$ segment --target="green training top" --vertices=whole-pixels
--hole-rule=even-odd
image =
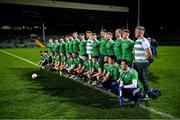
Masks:
[[[119,76],[120,80],[122,80],[124,85],[128,85],[132,84],[132,80],[136,80],[137,82],[137,86],[138,88],[142,88],[142,85],[138,78],[138,74],[136,70],[132,68],[130,68],[126,71],[120,70],[120,72]]]
[[[100,41],[100,54],[103,55],[107,55],[106,42],[107,44],[108,40],[104,38],[101,38]]]
[[[93,41],[92,46],[92,56],[98,56],[99,58],[100,54],[100,48],[99,50],[100,46],[100,45],[99,41]]]
[[[87,44],[86,40],[81,40],[79,45],[79,49],[80,51],[79,52],[80,56],[84,56],[82,55],[86,54],[86,44]]]
[[[117,38],[114,43],[114,55],[115,55],[117,60],[121,60],[122,58],[122,48],[121,50],[122,43],[122,39]]]
[[[132,52],[134,47],[134,41],[133,41],[130,39],[126,40],[122,40],[122,59],[125,59],[132,63],[133,61],[133,57],[134,57]]]

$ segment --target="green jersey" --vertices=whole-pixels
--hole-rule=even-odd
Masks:
[[[86,44],[87,44],[85,40],[81,40],[79,45],[80,53],[79,51],[80,56],[84,56],[82,55],[86,54]]]
[[[69,53],[71,53],[72,55],[73,51],[73,41],[70,41],[68,42],[69,46],[68,44],[69,50],[68,49]]]
[[[92,69],[94,69],[94,72],[98,72],[98,71],[101,67],[98,61],[96,64],[92,64]]]
[[[59,45],[59,52],[61,53],[65,53],[65,43],[64,42],[60,42]]]
[[[126,40],[122,40],[122,59],[125,59],[132,63],[133,61],[133,55],[132,50],[133,52],[134,42],[132,40],[128,39]]]
[[[41,61],[43,61],[43,55],[41,55],[40,58]]]
[[[69,42],[66,42],[65,45],[65,53],[68,54],[69,52]]]
[[[73,66],[74,62],[73,58],[69,58],[71,59],[67,59],[66,63],[68,67],[71,67],[72,64]]]
[[[115,62],[112,66],[110,63],[109,68],[109,72],[111,73],[112,77],[114,80],[118,80],[119,76],[119,65],[116,63]]]
[[[92,61],[90,60],[86,60],[88,61],[84,61],[83,66],[84,66],[84,70],[90,70],[92,67]]]
[[[92,46],[92,56],[99,56],[100,54],[100,48],[99,50],[100,46],[99,47],[100,44],[98,40],[97,41],[93,41]]]
[[[48,43],[48,45],[47,45],[49,49],[49,50],[51,53],[55,51],[54,43]]]
[[[61,64],[65,64],[66,62],[66,57],[65,56],[61,58]]]
[[[50,61],[50,56],[48,55],[43,55],[42,58],[43,61],[48,62]]]
[[[110,55],[108,56],[113,55],[114,55],[114,41],[112,40],[113,41],[108,41],[106,44],[107,55]]]
[[[78,39],[74,39],[73,42],[73,52],[78,52],[79,54],[79,46],[80,40]]]
[[[83,64],[83,63],[82,59],[78,57],[79,58],[74,58],[74,61],[75,67],[81,67],[79,66]]]
[[[60,58],[58,54],[57,56],[53,56],[52,58],[52,62],[56,63],[60,61]]]
[[[137,86],[138,88],[142,88],[142,85],[138,78],[138,74],[136,70],[132,68],[130,68],[126,71],[120,70],[120,78],[119,76],[120,80],[122,80],[124,84],[124,85],[128,85],[132,84],[132,80],[136,80],[137,82]]]
[[[122,39],[117,38],[114,44],[114,55],[116,56],[117,60],[121,60],[122,58],[122,48],[121,50],[122,43]]]
[[[103,38],[101,38],[100,41],[100,54],[103,55],[107,55],[106,44],[108,41],[107,39]]]
[[[59,51],[59,43],[54,43],[54,51]]]
[[[106,63],[105,63],[103,69],[104,67],[104,70],[107,74],[110,64]]]

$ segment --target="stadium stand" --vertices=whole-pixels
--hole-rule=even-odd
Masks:
[[[21,48],[25,47],[24,48],[36,47],[34,40],[32,40],[32,38],[28,35],[15,35],[10,34],[6,35],[0,35],[0,48],[12,48],[14,47]]]
[[[162,33],[158,35],[157,36],[157,40],[159,45],[180,45],[180,32],[179,31],[175,31],[175,32]]]

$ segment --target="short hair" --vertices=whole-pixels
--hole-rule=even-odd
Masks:
[[[69,56],[73,55],[70,53],[66,53],[66,55],[71,55]]]
[[[110,55],[109,58],[110,58],[115,61],[116,61],[116,56],[112,55]]]
[[[73,33],[74,34],[78,34],[75,30]]]
[[[60,52],[60,54],[66,54],[64,52]]]
[[[79,53],[77,52],[73,52],[74,54],[79,55]]]
[[[48,51],[43,51],[46,53],[48,53]]]
[[[94,58],[98,60],[98,56],[92,56],[92,58]]]
[[[108,55],[104,55],[104,57],[110,57]]]
[[[121,59],[121,64],[123,62],[127,65],[129,66],[129,61],[125,59],[123,59],[122,61]]]
[[[88,57],[88,54],[83,54],[84,57]]]
[[[65,35],[65,38],[69,37],[69,35]]]
[[[92,34],[92,31],[86,31],[86,33],[88,33]]]
[[[105,29],[101,29],[101,32],[107,32],[107,30]]]
[[[141,31],[145,31],[145,28],[142,26],[138,26],[134,29],[137,29]]]
[[[122,32],[130,33],[130,30],[129,29],[126,29],[122,30]]]
[[[92,36],[96,36],[96,33],[92,33]]]
[[[59,39],[64,39],[64,37],[62,36],[60,36]]]
[[[81,36],[85,36],[85,34],[83,33],[78,34]]]
[[[123,31],[121,30],[123,29],[119,28],[115,30],[119,32],[117,33],[121,33]]]
[[[110,32],[108,32],[108,35],[114,35]]]

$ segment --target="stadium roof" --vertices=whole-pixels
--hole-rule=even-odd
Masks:
[[[137,23],[137,0],[0,0],[0,13],[1,15],[0,24],[13,23],[25,23],[30,24],[39,23],[45,20],[45,24],[52,24],[49,26],[54,26],[58,27],[65,26],[70,26],[76,28],[79,26],[84,26],[85,23],[86,26],[95,28],[95,25],[100,26],[104,26],[108,28],[110,26],[116,26],[118,27],[123,24],[124,26],[128,22],[129,27],[133,30]],[[146,27],[150,31],[156,33],[159,31],[175,30],[173,29],[180,30],[180,23],[179,25],[180,18],[176,16],[178,16],[179,7],[177,1],[145,0],[141,0],[141,8],[140,17],[141,25]],[[22,3],[26,1],[29,5]],[[76,5],[82,5],[81,7],[77,7]],[[64,5],[60,4],[62,3],[67,3]],[[66,9],[69,8],[71,4],[71,9]],[[13,3],[11,4],[4,4],[6,3]],[[46,4],[50,2],[52,4]],[[109,12],[113,10],[115,12]]]
[[[128,7],[117,6],[113,5],[101,5],[104,3],[100,4],[92,4],[86,3],[68,2],[62,1],[46,0],[23,0],[25,1],[21,0],[13,0],[15,1],[9,0],[1,0],[0,2],[3,3],[13,4],[28,5],[38,6],[51,7],[63,8],[78,9],[89,10],[104,11],[121,12],[127,12],[129,11]]]

